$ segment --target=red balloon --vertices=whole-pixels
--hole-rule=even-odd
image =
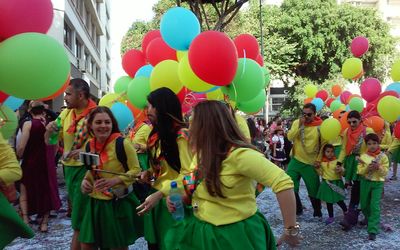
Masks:
[[[146,54],[147,48],[151,41],[156,38],[160,37],[161,39],[161,34],[159,30],[152,30],[148,32],[147,32],[145,36],[143,38],[141,46],[142,46],[142,50],[146,57]]]
[[[173,60],[177,61],[177,57],[176,52],[175,50],[168,46],[162,38],[156,38],[151,41],[147,47],[146,56],[147,59],[149,63],[153,66],[157,65],[160,62],[164,60]]]
[[[122,60],[122,66],[125,72],[132,78],[134,78],[135,74],[139,68],[145,65],[146,63],[145,58],[142,52],[138,50],[134,49],[131,49],[124,54]]]
[[[49,29],[52,23],[53,19],[53,6],[51,0],[2,0],[0,3],[0,36],[2,39],[6,39],[20,33],[33,32],[46,34]]]
[[[324,102],[328,97],[329,95],[327,91],[325,90],[321,90],[317,92],[316,97],[319,98],[321,98]]]
[[[264,62],[263,58],[261,54],[259,54],[256,59],[256,61],[262,68],[264,66]]]
[[[354,38],[351,43],[351,50],[352,54],[356,57],[360,57],[367,52],[369,48],[369,44],[368,39],[362,36],[357,36],[359,37]]]
[[[9,96],[9,95],[1,91],[0,92],[0,104],[4,102]]]
[[[201,33],[193,40],[188,53],[190,66],[197,76],[204,81],[210,84],[218,86],[224,86],[231,83],[235,76],[238,65],[238,57],[236,47],[230,38],[224,33],[216,31],[206,31]]]
[[[239,59],[240,58],[249,58],[255,60],[256,60],[258,55],[259,55],[260,51],[257,39],[253,36],[249,34],[241,34],[234,39],[234,43],[237,49]]]
[[[183,87],[177,95],[178,98],[181,104],[184,102],[185,97],[187,93],[189,93],[188,89],[185,87]]]
[[[333,98],[328,98],[325,103],[327,104],[325,105],[329,108],[331,104],[335,99]]]
[[[395,126],[394,127],[394,136],[398,139],[400,139],[400,122],[396,122]]]

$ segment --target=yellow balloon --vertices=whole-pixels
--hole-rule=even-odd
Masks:
[[[179,63],[178,71],[178,75],[183,85],[187,88],[195,92],[204,92],[214,87],[214,85],[209,84],[203,81],[195,75],[195,74],[192,70],[189,63],[188,54],[185,54],[181,59]]]
[[[98,106],[105,106],[109,108],[111,108],[112,105],[117,102],[124,102],[124,98],[119,94],[113,93],[109,93],[105,95],[100,99]]]
[[[206,93],[206,96],[207,100],[216,100],[221,101],[219,100],[224,100],[224,95],[220,88],[216,90],[211,92]]]
[[[394,82],[396,82],[400,81],[400,60],[396,61],[392,66],[391,72],[391,76]]]
[[[173,60],[164,60],[157,64],[153,69],[150,78],[150,90],[153,91],[160,88],[165,87],[169,88],[170,89],[175,93],[177,94],[182,88],[182,84],[178,76],[178,62],[177,62]]]
[[[342,74],[345,79],[352,79],[358,76],[363,70],[363,66],[362,61],[358,58],[348,58],[350,59],[346,59],[342,66]]]
[[[320,127],[321,136],[326,140],[329,141],[337,138],[339,135],[341,131],[341,125],[339,121],[337,119],[333,118],[329,118],[325,120],[324,120]]]
[[[379,102],[377,106],[377,109],[380,116],[385,120],[389,122],[393,122],[397,120],[397,119],[400,115],[400,100],[397,98],[393,96],[384,96]]]
[[[304,91],[307,96],[308,97],[310,98],[315,97],[315,96],[318,91],[317,87],[315,85],[311,84],[307,84],[304,89]]]
[[[182,58],[182,57],[187,56],[188,52],[189,51],[181,51],[177,50],[176,53],[178,62],[180,62]]]
[[[346,105],[345,104],[341,104],[340,108],[338,109],[342,110],[346,110]]]

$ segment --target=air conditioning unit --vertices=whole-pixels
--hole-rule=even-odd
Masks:
[[[86,72],[86,65],[85,60],[81,59],[78,59],[77,62],[78,66],[78,70],[82,72],[82,73]]]

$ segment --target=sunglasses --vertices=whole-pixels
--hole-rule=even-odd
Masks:
[[[357,121],[348,121],[348,124],[357,124],[359,122]]]
[[[309,113],[303,112],[303,116],[307,117],[311,117],[313,114],[314,113]]]

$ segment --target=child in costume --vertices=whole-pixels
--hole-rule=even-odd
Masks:
[[[343,213],[347,213],[347,208],[344,202],[345,195],[344,188],[344,184],[342,180],[342,176],[344,172],[344,168],[340,166],[337,166],[337,160],[335,156],[334,147],[332,144],[326,144],[323,149],[323,157],[317,171],[322,177],[322,181],[317,194],[317,198],[321,200],[326,202],[329,217],[325,220],[326,225],[333,223],[334,221],[333,204],[337,203],[343,211]]]
[[[379,231],[380,217],[380,204],[385,178],[389,169],[389,160],[385,153],[381,151],[379,143],[379,138],[376,134],[372,133],[365,136],[365,141],[367,145],[367,152],[363,154],[359,157],[358,173],[361,177],[360,188],[360,199],[361,209],[365,217],[364,224],[368,225],[369,240],[375,240]]]

